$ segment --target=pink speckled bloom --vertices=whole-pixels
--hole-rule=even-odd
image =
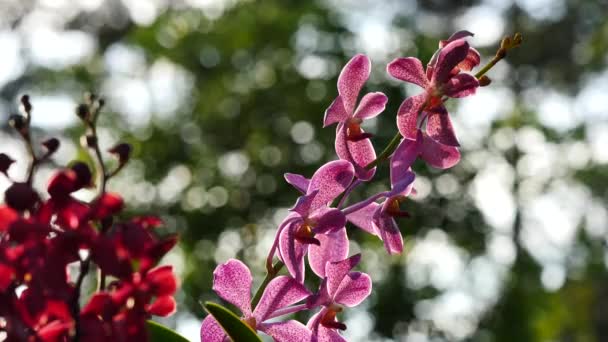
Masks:
[[[287,217],[280,226],[272,249],[269,255],[269,262],[274,255],[274,251],[278,244],[279,256],[291,274],[297,281],[304,282],[304,256],[308,253],[309,264],[314,272],[322,278],[325,274],[325,262],[343,260],[348,254],[348,239],[345,228],[346,218],[340,210],[326,206],[343,192],[353,180],[355,171],[351,163],[344,160],[338,160],[327,163],[317,170],[310,180],[298,175],[289,174],[285,176],[288,181],[305,194],[299,198]]]
[[[354,166],[358,178],[365,181],[371,179],[376,169],[366,170],[365,167],[377,157],[369,137],[372,135],[364,132],[360,127],[363,120],[375,117],[384,110],[388,99],[382,92],[369,93],[363,96],[357,106],[357,101],[360,91],[370,75],[371,63],[367,56],[358,53],[344,67],[339,76],[337,86],[339,95],[326,110],[324,120],[324,127],[338,122],[335,144],[336,152],[341,159],[350,161]]]
[[[342,306],[353,307],[361,303],[371,293],[372,287],[371,277],[364,273],[351,271],[360,261],[361,255],[358,254],[341,261],[328,263],[326,265],[326,276],[322,282],[318,292],[308,300],[309,307],[312,308],[322,305],[322,309],[309,320],[307,327],[312,331],[313,337],[313,341],[333,341],[338,342],[347,341],[339,334],[338,330],[346,330],[346,325],[336,319],[336,315],[343,310]]]
[[[424,88],[424,92],[406,99],[400,106],[397,116],[397,124],[400,132],[404,138],[417,141],[421,144],[420,151],[425,150],[425,154],[420,153],[421,157],[433,167],[442,168],[449,168],[460,160],[460,154],[457,148],[459,144],[456,138],[447,110],[443,104],[444,96],[455,98],[459,98],[473,95],[479,86],[479,82],[474,76],[460,71],[469,71],[479,63],[479,53],[470,47],[465,38],[472,34],[466,31],[461,31],[456,33],[446,41],[440,42],[440,48],[430,61],[425,72],[420,60],[412,57],[398,58],[388,64],[387,71],[390,75],[400,80],[415,84]],[[440,158],[426,158],[433,154],[446,156],[447,160]],[[419,138],[419,132],[426,121],[426,130]]]
[[[265,321],[282,315],[281,311],[298,302],[310,296],[310,292],[301,284],[289,276],[279,276],[272,280],[266,288],[259,302],[253,311],[251,307],[251,293],[252,277],[248,267],[238,260],[231,259],[225,263],[219,265],[214,272],[213,290],[222,298],[239,308],[243,315],[242,320],[251,327],[273,337],[276,342],[287,342],[296,341],[307,342],[311,340],[311,331],[301,323],[294,320],[270,323]],[[210,315],[203,320],[200,333],[202,342],[223,342],[228,340],[226,334],[214,318]]]
[[[414,180],[415,176],[410,167],[416,157],[416,154],[397,151],[391,161],[391,190],[385,194],[385,200],[381,203],[367,200],[355,206],[361,209],[354,210],[347,208],[347,219],[358,227],[370,233],[378,236],[383,241],[386,251],[390,254],[400,254],[403,250],[403,240],[402,235],[396,222],[394,217],[405,217],[409,216],[407,212],[401,210],[400,205],[413,190],[412,184]],[[361,207],[364,203],[370,203],[365,206]]]

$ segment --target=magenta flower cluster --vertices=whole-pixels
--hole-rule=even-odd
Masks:
[[[268,256],[267,267],[272,275],[274,257],[278,258],[287,268],[288,274],[275,277],[265,287],[258,303],[252,308],[251,291],[252,277],[248,268],[240,261],[232,259],[215,269],[213,289],[222,298],[240,309],[243,321],[253,329],[271,336],[277,341],[345,341],[340,332],[348,327],[336,317],[346,307],[356,306],[370,295],[372,288],[371,278],[367,274],[353,271],[362,257],[358,254],[349,257],[349,243],[346,226],[347,222],[381,239],[389,255],[403,252],[403,239],[395,218],[409,215],[400,207],[414,191],[413,184],[415,177],[411,167],[418,156],[432,167],[443,169],[454,166],[460,159],[459,145],[448,113],[443,103],[449,98],[460,98],[474,94],[480,85],[476,77],[467,73],[480,63],[480,55],[465,39],[472,33],[460,31],[440,43],[437,51],[424,70],[421,60],[412,57],[398,58],[387,65],[387,72],[394,78],[421,86],[424,91],[403,101],[397,113],[397,126],[401,136],[399,146],[377,156],[369,134],[361,128],[362,122],[383,112],[388,100],[387,96],[380,92],[367,93],[358,101],[360,93],[370,74],[372,64],[366,55],[355,55],[342,70],[338,79],[338,95],[325,112],[324,127],[337,123],[335,149],[339,160],[329,162],[319,168],[310,179],[298,174],[286,174],[284,179],[302,194],[277,230],[275,239]],[[374,177],[377,163],[390,158],[390,189],[376,194],[367,199],[344,208],[343,204],[353,189],[369,181]],[[203,321],[200,339],[204,342],[226,341],[226,334],[211,314]],[[275,318],[306,309],[314,313],[306,325],[294,320],[281,321]],[[311,270],[320,278],[320,287],[314,292],[305,287],[306,256]]]

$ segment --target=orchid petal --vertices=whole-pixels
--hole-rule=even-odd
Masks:
[[[176,312],[176,302],[173,296],[163,296],[157,298],[153,303],[148,306],[148,312],[153,315],[164,317],[166,317]]]
[[[350,114],[346,112],[343,101],[340,95],[336,97],[336,98],[325,111],[324,119],[324,123],[323,127],[326,127],[337,122],[343,122],[347,120],[350,116]]]
[[[445,84],[443,89],[445,94],[446,95],[453,98],[460,98],[468,96],[475,94],[476,91],[479,86],[479,81],[473,75],[461,73],[450,78]]]
[[[361,209],[354,212],[346,216],[347,220],[352,223],[359,228],[365,231],[370,234],[377,235],[372,225],[372,221],[373,215],[377,208],[378,208],[379,204],[375,203],[370,203],[370,204]]]
[[[361,258],[361,254],[356,254],[348,258],[337,262],[331,262],[326,264],[325,268],[325,272],[327,279],[327,292],[329,296],[333,299],[335,298],[338,292],[337,291],[343,281],[350,271],[360,262]]]
[[[384,244],[385,248],[389,254],[400,254],[403,250],[403,239],[400,231],[393,217],[387,214],[385,206],[389,204],[389,199],[384,203],[383,207],[378,210],[374,216],[373,223],[374,227],[378,232]]]
[[[302,282],[304,281],[304,256],[307,250],[307,245],[304,244],[296,240],[295,233],[299,226],[299,222],[295,222],[281,232],[279,239],[279,245],[280,257],[290,273],[297,281]]]
[[[350,184],[354,176],[354,170],[353,166],[350,162],[342,160],[335,160],[327,163],[319,168],[312,177],[306,194],[310,194],[314,191],[319,191],[311,205],[311,210],[314,210],[326,205],[333,200],[344,191]]]
[[[316,234],[329,232],[330,231],[334,231],[345,227],[346,223],[346,218],[344,214],[340,210],[333,208],[329,208],[327,209],[321,209],[317,211],[321,215],[312,215],[311,218],[316,224],[314,230],[313,230]]]
[[[393,187],[397,184],[402,182],[405,178],[410,176],[407,173],[417,158],[420,152],[421,140],[417,140],[403,139],[396,149],[390,161],[390,176],[391,184]]]
[[[346,229],[339,229],[339,230],[325,234],[318,234],[314,237],[320,241],[320,246],[310,245],[308,258],[311,269],[320,277],[325,277],[326,263],[343,260],[348,256],[349,244]]]
[[[417,136],[418,126],[418,117],[426,101],[427,95],[425,92],[408,98],[403,101],[398,110],[397,117],[397,124],[399,131],[404,138],[408,139],[415,140]]]
[[[349,307],[353,307],[358,305],[370,295],[372,288],[371,278],[367,274],[359,272],[349,272],[344,278],[336,292],[335,297],[335,302]]]
[[[296,303],[311,295],[311,293],[300,283],[293,278],[286,276],[279,276],[272,280],[265,289],[260,300],[253,313],[253,315],[257,322],[263,322],[273,313],[279,309],[283,308]]]
[[[310,180],[301,175],[297,174],[289,173],[285,173],[284,176],[285,180],[291,185],[299,191],[304,194],[305,194],[307,190],[310,183]]]
[[[347,342],[339,333],[331,329],[329,329],[320,324],[320,321],[327,311],[328,309],[324,308],[308,320],[307,326],[312,332],[314,342]]]
[[[460,153],[457,147],[440,144],[425,134],[423,140],[421,148],[421,158],[427,162],[430,165],[436,168],[443,169],[447,169],[457,164],[460,159]]]
[[[225,263],[217,266],[214,272],[213,290],[222,298],[239,308],[246,317],[251,314],[251,291],[252,277],[250,272],[246,265],[240,261],[235,259],[230,259]]]
[[[289,210],[295,212],[303,217],[307,217],[311,211],[311,207],[315,201],[316,198],[320,190],[315,190],[308,194],[303,195],[298,198],[294,207]]]
[[[351,59],[344,67],[341,72],[338,79],[338,92],[342,100],[345,111],[349,114],[353,114],[356,104],[358,95],[369,76],[371,68],[371,63],[367,56],[360,54],[358,54]]]
[[[288,320],[290,321],[275,323],[263,323],[258,325],[259,330],[270,336],[277,342],[310,342],[312,338],[312,333],[306,326],[299,322],[294,320]]]
[[[429,112],[427,120],[426,132],[431,138],[439,143],[444,145],[453,146],[457,147],[459,144],[454,132],[454,129],[449,116],[447,112],[443,106],[441,106],[438,111]]]
[[[411,56],[406,58],[397,58],[395,59],[387,65],[387,72],[393,77],[406,82],[411,83],[418,85],[423,88],[428,88],[428,80],[425,74],[424,69],[420,60]]]
[[[309,309],[315,308],[319,306],[326,305],[331,302],[332,298],[329,295],[327,291],[327,277],[322,279],[322,280],[317,291],[307,299],[306,304]]]
[[[470,47],[466,57],[463,61],[458,64],[458,68],[464,71],[470,71],[474,68],[480,64],[480,56],[479,52],[475,49]]]
[[[343,337],[336,331],[323,326],[324,325],[319,325],[318,331],[316,335],[316,342],[347,342],[347,340]]]
[[[337,128],[335,147],[337,155],[343,160],[349,161],[354,167],[356,175],[360,180],[365,181],[370,180],[375,173],[375,168],[368,170],[364,168],[376,159],[376,154],[371,142],[368,138],[357,141],[349,141],[347,138],[347,130],[345,125],[339,124]]]
[[[366,94],[361,100],[354,114],[354,117],[362,119],[369,119],[374,117],[378,115],[383,112],[386,106],[388,99],[386,95],[380,92],[375,92]]]
[[[201,342],[223,342],[227,336],[226,334],[219,324],[212,315],[208,315],[203,321],[200,332]]]
[[[447,40],[444,40],[440,41],[439,45],[440,49],[449,43],[456,40],[474,36],[474,34],[469,31],[465,30],[461,30],[456,32],[450,36]]]
[[[450,78],[452,70],[462,61],[466,58],[469,48],[469,44],[463,39],[459,39],[449,43],[439,51],[436,64],[434,66],[434,70],[431,83],[435,85],[440,85],[445,83]]]

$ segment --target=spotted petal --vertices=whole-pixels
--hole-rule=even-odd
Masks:
[[[284,176],[285,180],[291,185],[299,191],[304,194],[305,194],[307,190],[310,183],[310,180],[301,175],[297,174],[289,173],[285,173]]]
[[[307,327],[312,331],[313,335],[313,341],[318,342],[348,342],[337,331],[328,328],[319,323],[320,321],[327,311],[324,307],[321,311],[311,317],[307,323]]]
[[[406,58],[397,58],[395,59],[387,65],[387,72],[393,77],[406,82],[411,83],[418,85],[423,88],[428,88],[428,80],[425,74],[424,69],[420,60],[411,56]]]
[[[469,74],[460,73],[450,78],[448,82],[444,86],[444,91],[445,95],[455,98],[460,98],[468,96],[475,94],[476,90],[479,86],[479,81],[473,76]]]
[[[296,240],[295,233],[298,228],[299,221],[282,230],[279,239],[279,254],[282,260],[289,272],[297,281],[302,282],[304,281],[304,256],[307,250],[307,245],[304,244]]]
[[[454,132],[454,128],[453,127],[449,116],[443,105],[428,114],[427,124],[426,129],[427,134],[434,140],[442,144],[452,146],[460,146]]]
[[[358,54],[351,59],[344,67],[341,72],[338,79],[338,91],[343,103],[346,113],[352,114],[354,111],[358,96],[364,84],[369,77],[371,68],[371,63],[367,56],[360,54]]]
[[[223,342],[227,335],[216,320],[209,314],[203,321],[200,332],[201,342]]]
[[[289,210],[296,213],[303,217],[307,217],[312,210],[312,206],[315,201],[318,194],[320,190],[315,190],[310,193],[300,196],[297,200],[295,205]]]
[[[276,311],[298,302],[312,294],[300,283],[293,278],[286,276],[278,276],[269,283],[261,297],[259,303],[254,310],[253,315],[257,322],[262,322],[269,318]]]
[[[270,336],[277,342],[310,342],[312,339],[312,333],[306,326],[299,322],[294,320],[290,320],[285,322],[271,323],[263,323],[258,325],[259,330]]]
[[[336,98],[325,111],[324,119],[324,123],[323,127],[326,127],[334,123],[339,122],[343,122],[347,120],[350,116],[350,114],[346,112],[343,101],[340,95],[336,97]]]
[[[383,112],[386,106],[388,99],[386,95],[380,92],[375,92],[366,94],[361,100],[354,115],[354,117],[362,119],[367,119],[372,118],[378,115]]]
[[[460,159],[460,153],[457,147],[450,146],[441,144],[424,134],[421,149],[421,158],[425,160],[430,165],[436,168],[443,169],[449,168],[457,164]]]
[[[335,294],[335,302],[336,302],[349,307],[353,307],[358,305],[370,295],[372,288],[371,278],[367,274],[359,272],[349,272],[344,278]]]
[[[442,48],[449,43],[456,40],[474,36],[475,35],[471,32],[466,30],[462,30],[456,32],[450,36],[447,40],[443,40],[439,42],[439,47]]]
[[[347,130],[345,125],[339,124],[337,128],[335,147],[337,155],[343,160],[349,161],[354,167],[355,173],[358,178],[363,181],[366,181],[371,179],[375,173],[376,167],[368,171],[365,167],[373,161],[376,157],[375,151],[371,142],[368,138],[356,141],[351,141],[347,139]]]
[[[480,64],[480,56],[479,52],[475,49],[470,47],[466,57],[463,61],[458,64],[458,68],[459,68],[464,71],[470,71],[474,68]]]
[[[397,124],[399,131],[404,138],[414,140],[416,139],[418,130],[417,126],[418,120],[418,116],[426,100],[427,93],[424,93],[406,98],[398,109],[397,118]]]
[[[327,163],[319,168],[312,177],[306,194],[310,194],[315,191],[319,191],[311,205],[311,211],[326,205],[332,201],[348,187],[352,181],[354,176],[354,170],[353,166],[350,162],[343,160],[335,160]]]
[[[317,210],[313,215],[309,216],[314,223],[315,221],[315,226],[313,232],[317,234],[333,231],[344,228],[346,224],[346,218],[342,211],[338,209],[334,208],[326,208],[328,207]]]
[[[379,204],[373,202],[365,207],[346,216],[347,220],[368,233],[375,235],[377,235],[372,225],[372,219],[375,212]]]
[[[326,263],[329,262],[333,262],[343,260],[348,256],[349,247],[349,243],[346,231],[346,229],[339,229],[339,230],[325,234],[318,234],[314,237],[320,241],[320,246],[310,245],[308,258],[311,269],[320,277],[325,277]]]
[[[326,264],[325,268],[325,272],[327,279],[327,293],[329,294],[330,298],[334,299],[338,293],[338,290],[343,281],[351,270],[360,262],[361,258],[361,254],[356,254],[348,258],[335,262],[331,262]]]
[[[382,240],[386,249],[389,254],[400,254],[403,250],[403,239],[400,231],[393,217],[386,213],[386,207],[390,200],[387,200],[382,207],[378,209],[374,216],[373,221],[374,228],[376,229]]]
[[[213,290],[223,299],[231,303],[240,309],[244,316],[251,315],[251,291],[252,277],[250,272],[246,265],[240,261],[235,259],[230,259],[225,263],[217,266],[214,272]]]
[[[439,51],[436,64],[434,65],[434,69],[431,81],[432,84],[437,85],[443,84],[450,78],[452,70],[462,61],[466,58],[469,48],[469,44],[463,39],[459,39],[449,43]]]
[[[403,139],[395,151],[390,161],[390,174],[391,184],[393,187],[404,180],[404,178],[409,177],[407,174],[420,153],[421,139],[412,140],[408,139]]]

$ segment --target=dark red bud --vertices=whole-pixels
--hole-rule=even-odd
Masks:
[[[129,144],[125,143],[121,143],[117,145],[108,150],[111,154],[115,155],[118,159],[120,164],[124,164],[125,163],[129,160],[131,152],[131,147]]]
[[[20,100],[23,107],[23,109],[26,113],[30,113],[32,109],[32,106],[30,100],[29,95],[26,94],[21,97],[21,100]]]
[[[74,171],[76,175],[76,182],[75,186],[79,189],[84,187],[88,187],[92,186],[92,174],[87,164],[83,162],[77,161],[69,168]]]
[[[86,135],[82,137],[81,142],[84,147],[93,148],[97,145],[97,140],[96,136],[89,134]]]
[[[76,113],[78,117],[84,120],[87,120],[90,116],[89,106],[85,104],[79,104],[76,109]]]
[[[5,200],[6,204],[15,210],[20,211],[28,210],[33,208],[39,200],[38,194],[33,190],[31,186],[26,183],[14,183],[6,190],[5,195]]]
[[[47,150],[47,155],[51,155],[52,153],[56,152],[60,145],[60,143],[58,139],[54,138],[52,138],[45,140],[42,144]]]
[[[7,155],[3,153],[0,153],[0,172],[1,172],[8,176],[7,173],[7,172],[10,167],[15,161]]]
[[[9,125],[19,132],[23,132],[27,125],[26,119],[22,115],[16,114],[14,114],[10,116],[9,121]]]

